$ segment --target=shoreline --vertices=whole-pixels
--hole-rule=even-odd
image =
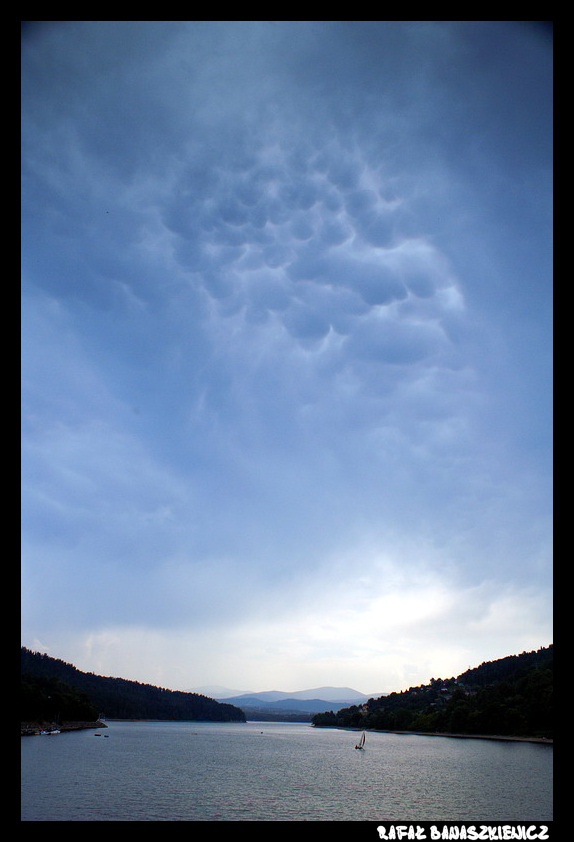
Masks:
[[[81,730],[105,728],[109,727],[103,722],[98,720],[93,722],[81,721],[71,721],[60,724],[56,723],[21,722],[21,736],[31,736],[53,731],[62,732],[68,732]]]
[[[502,741],[527,742],[553,746],[553,739],[541,737],[511,736],[501,735],[471,734],[458,733],[436,732],[411,731],[384,729],[365,729],[358,727],[332,726],[313,726],[316,727],[333,727],[354,732],[361,731],[365,731],[368,733],[388,733],[400,735],[428,736],[435,737],[444,737],[462,739],[476,739]]]

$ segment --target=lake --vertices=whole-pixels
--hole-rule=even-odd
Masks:
[[[320,729],[301,723],[259,723],[138,722],[110,721],[106,729],[21,738],[22,780],[22,821],[509,821],[552,821],[552,746],[509,741],[478,740],[385,733],[367,733],[365,752],[353,750],[358,734],[344,730]]]

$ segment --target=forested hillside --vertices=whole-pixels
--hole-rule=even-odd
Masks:
[[[106,677],[80,671],[72,665],[61,660],[21,647],[22,721],[42,721],[55,719],[59,715],[61,719],[95,719],[100,712],[108,718],[213,721],[245,721],[245,713],[233,705],[219,702],[198,694],[170,690],[120,678]],[[77,715],[82,711],[86,713],[91,712],[91,716]]]
[[[463,673],[456,678],[442,679],[431,678],[429,683],[367,701],[365,705],[346,708],[335,713],[330,711],[313,716],[312,723],[317,726],[358,727],[368,729],[417,731],[449,733],[539,737],[552,738],[553,662],[553,646],[484,663]]]
[[[21,677],[21,722],[33,723],[94,722],[98,719],[98,709],[90,700],[88,696],[53,676],[28,674]]]

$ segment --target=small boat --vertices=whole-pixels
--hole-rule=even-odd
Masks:
[[[53,730],[43,730],[39,732],[42,735],[51,735],[60,734],[60,730],[56,729],[51,729]]]
[[[363,732],[358,744],[355,745],[355,749],[362,750],[364,749],[365,741],[365,732]]]

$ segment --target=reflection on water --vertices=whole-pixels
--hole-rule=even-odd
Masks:
[[[552,747],[547,745],[376,733],[368,733],[365,751],[354,750],[357,735],[346,730],[316,729],[304,724],[264,723],[239,724],[124,722],[109,722],[105,739],[97,738],[92,730],[50,737],[22,737],[22,821],[495,821],[548,821],[552,819]]]

